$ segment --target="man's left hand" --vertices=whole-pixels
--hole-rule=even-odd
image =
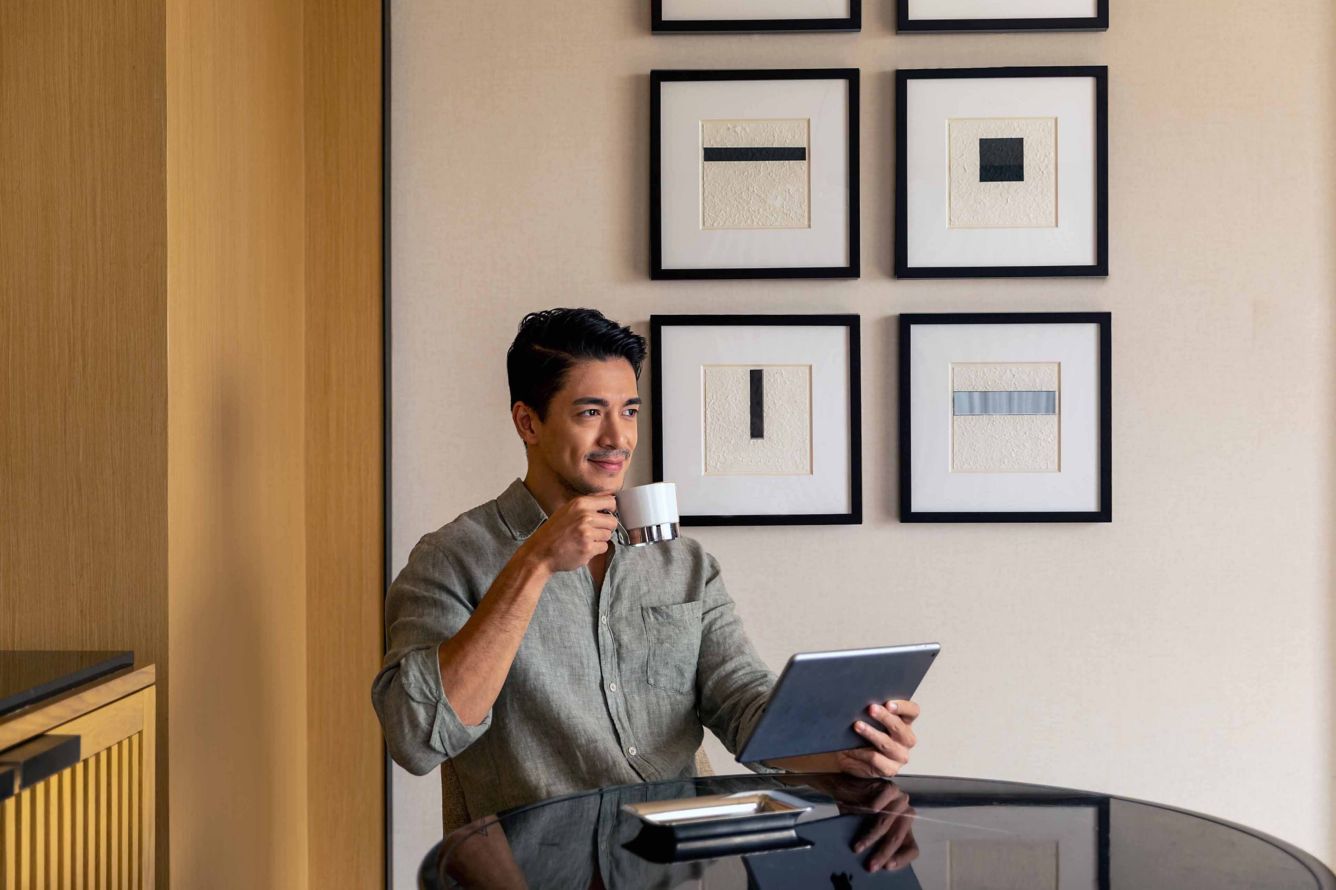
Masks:
[[[887,729],[882,731],[869,722],[860,720],[854,724],[855,731],[873,745],[834,752],[834,764],[838,771],[852,775],[868,778],[896,776],[909,761],[911,749],[916,745],[916,736],[911,726],[921,712],[917,704],[907,700],[890,700],[882,704],[868,705],[868,716]]]

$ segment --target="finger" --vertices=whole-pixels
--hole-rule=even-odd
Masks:
[[[607,542],[615,536],[615,528],[602,527],[591,523],[582,525],[579,530],[579,534],[587,541]]]
[[[917,740],[916,735],[904,720],[885,706],[874,703],[868,707],[868,711],[871,716],[881,723],[891,736],[906,746],[911,748],[915,745]]]
[[[855,730],[864,738],[871,742],[875,749],[901,763],[907,763],[909,759],[909,748],[894,739],[888,734],[875,729],[866,723],[859,721],[855,725]]]
[[[853,749],[848,752],[848,757],[859,762],[855,768],[860,771],[855,774],[873,778],[887,778],[895,776],[903,764],[898,762],[876,750],[866,749]]]
[[[616,498],[610,494],[605,495],[586,495],[575,500],[575,504],[578,508],[594,512],[615,511],[616,507]]]
[[[909,832],[913,820],[906,817],[896,819],[896,824],[883,838],[876,851],[868,862],[873,870],[886,867],[897,868],[902,864],[899,855],[901,846]]]
[[[870,756],[873,752],[868,749],[854,749],[847,751],[840,752],[839,764],[842,773],[862,779],[875,779],[880,778],[870,762]]]
[[[895,713],[907,724],[911,724],[920,714],[920,709],[919,705],[911,700],[890,700],[885,703],[887,708],[891,710]]]
[[[895,868],[903,868],[919,858],[920,850],[913,834],[912,825],[911,829],[901,846],[899,852],[895,858]]]
[[[873,820],[853,847],[854,853],[861,853],[880,840],[892,827],[895,818],[884,814]]]
[[[866,849],[892,826],[896,819],[909,811],[909,802],[907,796],[892,784],[887,783],[889,788],[898,792],[898,796],[888,803],[886,809],[880,813],[877,819],[868,829],[860,835],[853,847],[854,852],[861,852]]]
[[[836,756],[838,768],[843,775],[848,775],[856,777],[862,777],[864,772],[863,766],[861,762],[850,756],[849,751],[839,751]]]
[[[898,803],[901,810],[908,805],[908,799],[904,792],[896,785],[889,783],[884,783],[881,788],[870,808],[879,812],[891,811]]]
[[[580,533],[587,545],[592,547],[609,542],[614,536],[613,530],[590,525],[582,528]]]

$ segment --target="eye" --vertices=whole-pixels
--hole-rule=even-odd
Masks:
[[[580,411],[581,416],[595,416],[598,412],[598,408],[588,408],[581,412]]]
[[[629,417],[636,417],[638,414],[638,408],[627,408],[624,413]]]

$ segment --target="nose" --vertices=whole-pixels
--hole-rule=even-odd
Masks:
[[[630,451],[630,433],[616,419],[610,416],[601,427],[598,444],[601,449],[611,451],[615,450]]]

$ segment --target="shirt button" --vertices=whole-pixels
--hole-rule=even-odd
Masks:
[[[627,749],[627,754],[634,757],[637,753],[637,747],[632,746]]]
[[[606,614],[602,615],[601,615],[600,619],[601,623],[605,625],[608,623],[608,619]]]
[[[617,685],[614,681],[614,683],[610,683],[608,687],[609,691],[615,692],[617,689]]]

